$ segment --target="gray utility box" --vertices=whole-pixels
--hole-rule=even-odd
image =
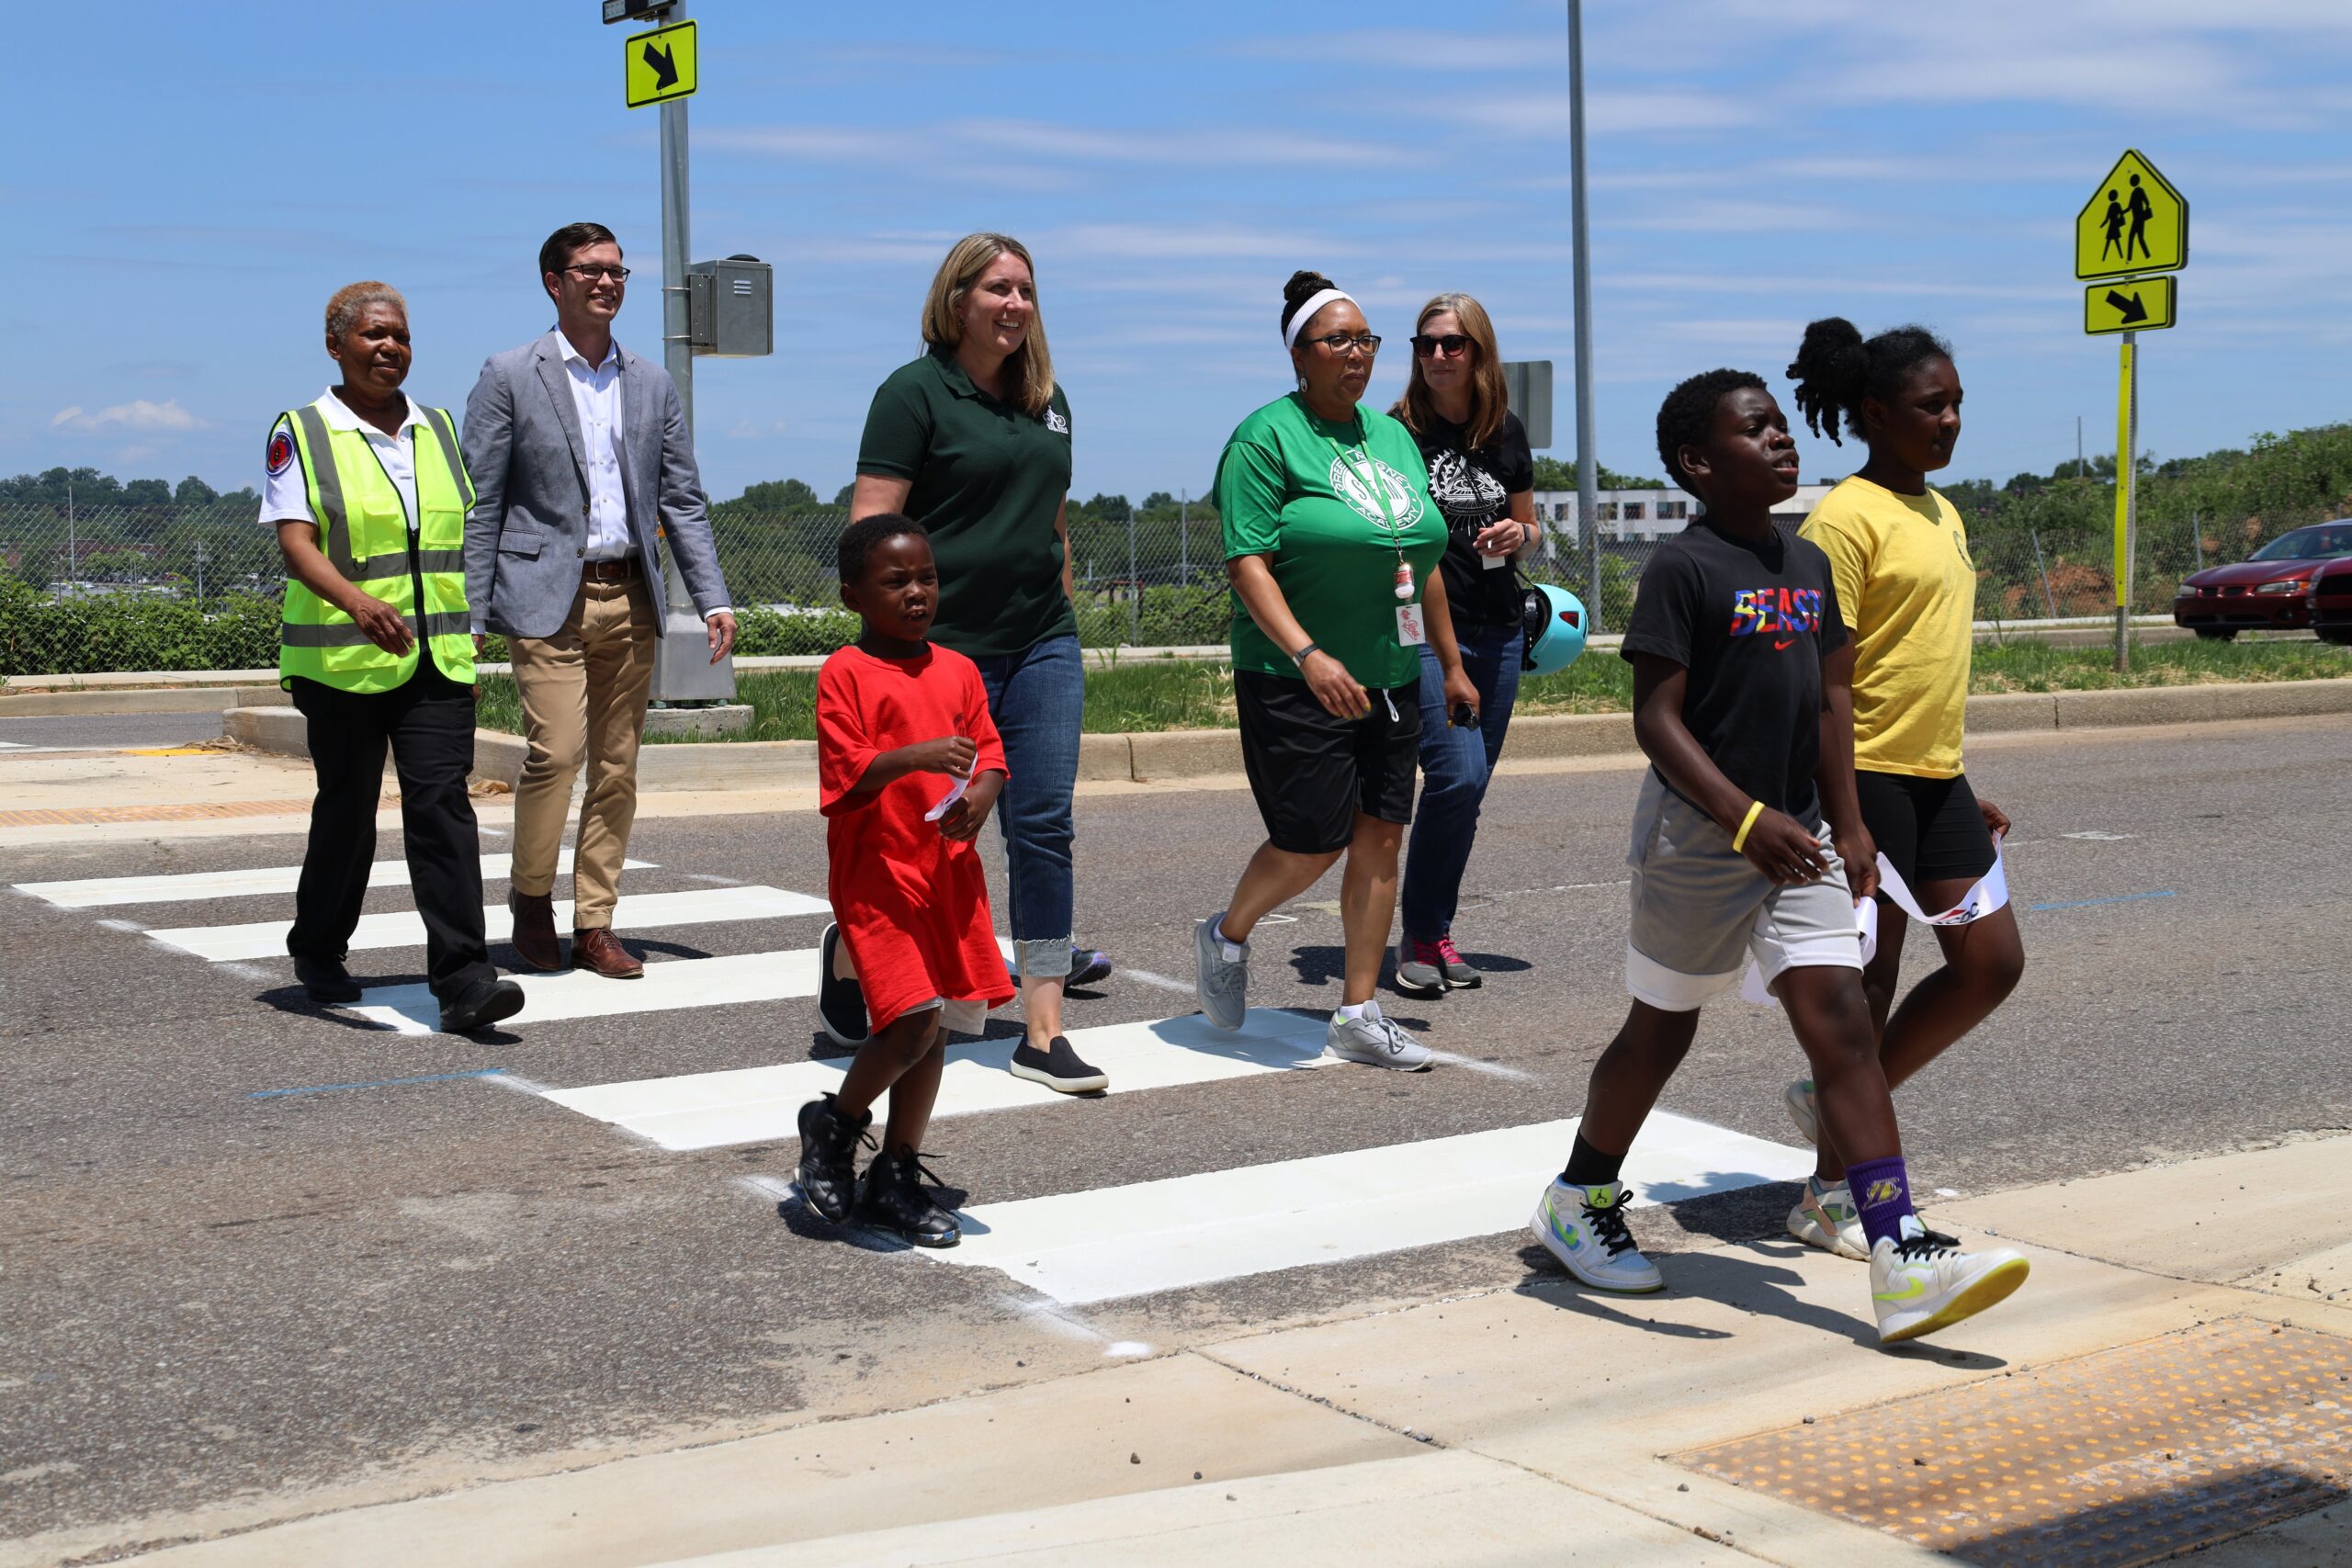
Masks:
[[[765,356],[772,353],[773,272],[771,265],[744,254],[718,260],[692,263],[687,269],[689,344],[695,355],[721,357]]]
[[[1553,445],[1553,363],[1546,361],[1503,362],[1502,368],[1510,410],[1520,417],[1532,450],[1544,450]]]

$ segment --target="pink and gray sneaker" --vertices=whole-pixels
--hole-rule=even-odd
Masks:
[[[1451,989],[1478,988],[1482,984],[1482,975],[1464,961],[1449,936],[1430,941],[1408,936],[1399,941],[1396,953],[1396,987],[1402,993],[1421,998],[1435,998]]]

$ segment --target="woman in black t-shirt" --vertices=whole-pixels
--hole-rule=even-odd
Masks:
[[[1532,456],[1521,421],[1510,412],[1494,331],[1485,309],[1467,294],[1447,293],[1433,297],[1418,317],[1408,387],[1392,412],[1414,434],[1428,466],[1430,495],[1448,524],[1449,539],[1441,568],[1464,666],[1481,695],[1477,716],[1449,715],[1435,650],[1422,646],[1420,763],[1425,780],[1408,845],[1400,899],[1403,931],[1396,956],[1396,984],[1407,994],[1427,997],[1481,985],[1481,975],[1456,952],[1450,932],[1482,802],[1508,729],[1521,668],[1523,589],[1515,565],[1528,557],[1540,538],[1532,500]],[[1462,728],[1449,724],[1453,716],[1471,717]]]

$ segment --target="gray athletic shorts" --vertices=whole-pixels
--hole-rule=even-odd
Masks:
[[[1654,768],[1645,775],[1634,818],[1629,857],[1632,914],[1627,953],[1626,987],[1635,998],[1666,1011],[1691,1011],[1737,990],[1747,959],[1753,956],[1768,987],[1789,968],[1809,966],[1862,967],[1858,923],[1842,862],[1824,842],[1829,870],[1823,880],[1808,885],[1777,887],[1731,846],[1731,836],[1701,811],[1667,789]]]

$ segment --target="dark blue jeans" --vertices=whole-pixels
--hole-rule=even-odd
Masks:
[[[1079,764],[1085,671],[1076,635],[1048,637],[1021,653],[976,658],[1006,754],[1008,780],[997,807],[1006,849],[1010,921],[1019,972],[1024,977],[1054,978],[1069,974],[1074,909],[1072,799]]]
[[[1506,736],[1520,679],[1523,635],[1521,627],[1459,621],[1455,626],[1464,670],[1480,694],[1480,723],[1466,730],[1449,728],[1445,711],[1442,671],[1433,649],[1423,644],[1419,699],[1423,717],[1419,756],[1424,780],[1410,831],[1399,899],[1404,935],[1430,942],[1449,935],[1485,795]]]

